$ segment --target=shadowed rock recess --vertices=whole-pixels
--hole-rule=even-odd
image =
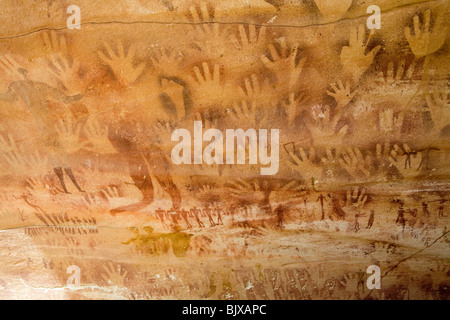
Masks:
[[[354,0],[224,0],[196,1],[166,0],[100,1],[96,0],[66,1],[3,0],[0,9],[0,299],[266,299],[289,300],[312,299],[425,299],[448,300],[450,296],[450,58],[450,1],[388,0],[372,1]]]

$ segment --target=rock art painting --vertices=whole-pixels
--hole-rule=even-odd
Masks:
[[[407,0],[338,0],[201,0],[197,1],[163,0],[101,1],[1,0],[0,14],[0,299],[273,300],[333,299],[448,300],[450,296],[450,35],[450,1]]]

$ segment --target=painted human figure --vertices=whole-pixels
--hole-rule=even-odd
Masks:
[[[179,212],[182,218],[185,222],[187,226],[187,228],[192,228],[192,225],[190,224],[188,219],[189,211],[188,211],[184,209],[181,209],[183,210],[179,210],[181,211]]]
[[[325,216],[324,209],[324,201],[326,201],[326,197],[321,194],[320,194],[317,200],[318,201],[320,201],[321,207],[321,220],[324,220]],[[306,203],[305,206],[306,208]]]
[[[275,213],[277,217],[277,227],[282,228],[283,228],[284,214],[284,207],[281,205],[280,205],[275,209]]]
[[[208,206],[207,206],[203,209],[203,213],[208,217],[210,225],[210,227],[212,227],[216,225],[212,217],[212,209]]]
[[[423,215],[429,217],[430,214],[428,208],[428,204],[426,202],[422,202],[422,207]]]
[[[222,209],[220,207],[216,207],[214,210],[214,213],[217,214],[218,220],[217,224],[219,225],[223,225],[222,217],[221,215]]]
[[[398,223],[404,227],[405,227],[406,221],[404,216],[405,210],[403,206],[404,206],[404,203],[402,202],[400,202],[400,206],[398,210],[398,215],[396,220],[396,224]]]
[[[376,211],[372,210],[371,211],[368,222],[366,228],[367,229],[371,229],[372,225],[373,226],[375,216],[375,212]]]
[[[205,227],[205,226],[201,220],[199,216],[199,215],[201,212],[200,208],[199,210],[195,205],[190,211],[195,218],[200,228],[201,227]]]

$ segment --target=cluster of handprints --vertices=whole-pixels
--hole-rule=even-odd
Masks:
[[[366,284],[368,275],[362,270],[333,275],[324,271],[323,265],[310,269],[292,268],[264,267],[259,264],[254,267],[244,267],[228,269],[212,268],[202,270],[201,276],[188,279],[186,269],[182,267],[175,267],[167,268],[147,278],[148,283],[128,289],[125,293],[126,298],[135,300],[158,299],[168,299],[188,293],[190,298],[230,300],[299,300],[322,299],[381,299],[394,300],[417,299],[448,299],[448,292],[442,289],[446,282],[442,280],[441,276],[448,272],[448,268],[442,260],[437,260],[427,271],[429,276],[423,277],[417,277],[410,273],[397,271],[392,277],[402,278],[401,284],[395,283],[389,283],[388,276],[385,280],[385,284],[381,290],[368,290]],[[126,267],[118,268],[117,272],[111,264],[111,274],[119,273],[120,282],[109,282],[109,285],[124,287],[131,284],[131,275],[125,272]],[[382,244],[374,243],[372,253],[381,252],[388,250]]]
[[[224,186],[214,180],[229,170],[241,179],[230,178],[225,185],[231,197],[267,199],[271,192],[304,191],[312,185],[316,187],[343,182],[371,182],[395,179],[414,179],[421,175],[429,175],[437,165],[444,165],[430,156],[450,123],[448,108],[448,85],[431,66],[430,60],[443,46],[447,35],[439,15],[434,21],[430,9],[412,17],[412,26],[404,26],[404,39],[408,43],[403,57],[395,57],[386,65],[375,62],[383,49],[383,39],[378,38],[375,30],[366,30],[364,18],[348,27],[348,39],[343,46],[330,41],[308,48],[305,44],[286,36],[285,31],[255,23],[233,25],[214,22],[214,9],[203,3],[191,7],[184,41],[173,48],[158,47],[146,59],[137,55],[138,43],[128,43],[119,39],[115,45],[106,42],[98,48],[97,61],[84,61],[70,54],[68,33],[58,32],[43,33],[43,57],[57,86],[45,85],[55,90],[54,99],[67,103],[83,102],[82,117],[72,111],[62,115],[50,129],[67,161],[56,158],[60,163],[79,162],[75,174],[83,177],[80,189],[86,189],[83,206],[109,205],[121,196],[118,183],[105,185],[103,173],[92,165],[91,160],[120,153],[111,137],[111,123],[102,115],[103,103],[96,98],[91,85],[100,79],[86,76],[92,65],[103,64],[115,81],[114,85],[103,88],[120,106],[136,94],[151,92],[157,96],[158,105],[144,106],[149,114],[158,109],[151,124],[129,110],[114,110],[118,118],[131,119],[128,124],[130,140],[140,140],[143,145],[152,144],[170,158],[171,134],[175,128],[192,128],[193,120],[202,120],[205,128],[277,128],[281,129],[280,154],[281,180],[255,178],[254,171],[214,165],[191,166],[189,175],[199,177],[194,188],[187,183],[179,189],[196,190],[199,197],[211,198],[215,188]],[[25,198],[44,193],[55,196],[64,193],[53,172],[55,157],[42,144],[26,145],[7,131],[7,125],[2,123],[0,142],[3,174],[12,176],[25,186]],[[18,55],[3,53],[0,62],[4,84],[33,82],[23,70],[32,71],[34,66]],[[321,47],[335,49],[336,62],[329,69],[338,70],[330,80],[328,73],[322,76],[328,85],[312,89],[307,83],[318,83],[313,78],[320,77],[320,68],[328,69],[321,62]],[[343,17],[352,1],[342,1],[330,9],[325,0],[316,2],[324,22],[336,21]],[[46,123],[41,113],[34,112],[35,121]],[[169,170],[174,177],[180,173],[174,165]],[[12,104],[21,103],[10,98]],[[16,90],[12,94],[24,95]]]

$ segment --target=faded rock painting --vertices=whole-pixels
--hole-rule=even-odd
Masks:
[[[450,200],[449,1],[398,0],[362,1],[283,0],[223,1],[78,1],[74,10],[69,1],[23,1],[19,4],[8,0],[1,3],[0,34],[0,299],[449,299],[450,252],[449,215]]]

